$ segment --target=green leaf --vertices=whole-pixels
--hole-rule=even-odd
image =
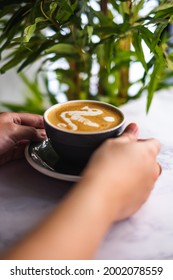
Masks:
[[[20,33],[20,29],[19,26],[22,22],[24,15],[26,16],[28,12],[29,7],[28,6],[24,7],[26,6],[22,7],[18,10],[15,12],[14,10],[14,12],[10,18],[6,23],[6,25],[4,25],[4,28],[1,36],[0,37],[0,43],[6,42],[0,47],[0,52],[2,52],[5,48],[9,47],[10,44],[12,40],[16,35]]]
[[[159,4],[161,5],[159,5],[154,9],[157,11],[164,10],[169,8],[173,6],[173,0],[162,0],[158,1],[161,2]]]
[[[144,55],[142,46],[141,42],[142,40],[141,36],[139,32],[134,32],[133,35],[133,46],[134,46],[137,57],[142,64],[146,72],[148,71],[147,66]]]
[[[52,17],[53,14],[57,8],[58,4],[54,2],[53,1],[50,5],[50,16]]]
[[[157,86],[161,78],[162,73],[165,67],[165,64],[159,62],[161,61],[157,60],[156,59],[156,63],[155,63],[153,71],[151,75],[150,80],[148,87],[148,91],[147,104],[146,111],[148,112],[154,95],[155,91],[157,88]]]
[[[154,17],[157,18],[167,18],[171,16],[172,16],[173,12],[173,5],[172,3],[171,7],[165,8],[167,9],[162,9],[161,11],[161,9],[157,11],[156,12]],[[162,7],[163,6],[159,7],[162,8]]]
[[[166,55],[166,59],[168,67],[173,71],[173,62],[168,55],[167,57]]]
[[[58,14],[57,12],[56,20],[62,24],[68,21],[71,16],[73,15],[74,11],[73,9],[76,7],[70,5],[68,2],[69,1],[58,1],[58,3],[57,3],[59,7]]]
[[[136,19],[138,19],[140,10],[142,9],[144,4],[145,0],[141,0],[139,1],[135,1],[133,5],[132,4],[132,9],[133,17]]]
[[[36,24],[32,24],[34,25],[27,26],[24,31],[24,37],[23,42],[29,42],[29,41],[33,34],[35,30],[36,26]]]
[[[0,73],[3,74],[10,69],[13,68],[21,63],[22,59],[24,59],[26,56],[27,58],[28,50],[24,49],[26,50],[21,51],[18,55],[15,51],[13,54],[11,59],[0,68]]]
[[[108,72],[109,74],[111,69],[111,64],[114,51],[115,47],[114,42],[114,40],[110,39],[109,40],[108,39],[104,45],[105,55],[104,53],[105,59],[105,65]]]
[[[42,17],[39,17],[35,19],[35,23],[26,27],[24,30],[24,35],[23,42],[29,42],[35,31],[37,23],[38,23],[46,20]]]
[[[163,31],[166,27],[168,24],[169,23],[161,23],[163,24],[159,24],[154,32],[153,37],[152,43],[151,45],[151,49],[149,50],[153,51],[154,49],[161,39],[162,38],[160,38]]]
[[[89,26],[88,24],[87,28],[88,38],[89,44],[91,42],[91,38],[93,34],[93,26]]]
[[[135,28],[137,31],[138,29],[141,35],[141,38],[144,40],[150,50],[151,48],[152,41],[153,35],[153,34],[150,30],[143,26],[136,26]]]
[[[68,54],[77,53],[77,51],[75,47],[75,46],[68,44],[62,43],[58,43],[60,44],[56,44],[46,50],[47,55],[49,53],[55,53],[59,54],[63,53],[64,54]]]
[[[161,64],[165,66],[166,68],[166,60],[163,53],[162,46],[159,47],[158,44],[155,48],[154,53],[156,58],[159,62]]]

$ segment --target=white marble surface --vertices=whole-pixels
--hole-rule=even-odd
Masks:
[[[143,98],[123,107],[124,112],[130,122],[132,121],[138,123],[140,130],[140,138],[156,138],[160,140],[161,144],[161,151],[158,158],[162,165],[163,170],[162,174],[156,183],[149,200],[145,204],[134,216],[127,220],[113,226],[103,242],[96,256],[99,259],[173,259],[173,89],[172,91],[159,93],[154,99],[148,115],[145,114],[146,99]]]
[[[145,112],[146,99],[142,98],[138,100],[126,105],[122,109],[127,117],[127,122],[137,122],[140,127],[140,138],[155,137],[159,139],[162,145],[161,151],[159,157],[163,170],[162,174],[156,184],[149,199],[145,204],[134,216],[127,220],[113,225],[103,241],[96,255],[96,259],[173,259],[173,89],[172,91],[156,94],[148,116]],[[73,184],[50,178],[37,172],[24,160],[20,160],[4,165],[0,170],[0,250],[5,249],[29,230],[46,215],[55,205],[61,201]]]

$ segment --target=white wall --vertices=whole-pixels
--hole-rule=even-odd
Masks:
[[[18,103],[23,101],[22,94],[23,90],[24,92],[24,87],[23,83],[20,78],[15,69],[9,71],[4,74],[0,75],[0,104],[1,106],[2,102],[7,102]]]

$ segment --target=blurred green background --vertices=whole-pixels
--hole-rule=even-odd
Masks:
[[[76,99],[91,99],[104,101],[119,106],[138,98],[146,93],[146,111],[149,110],[154,95],[158,90],[172,86],[173,82],[173,60],[172,43],[173,1],[157,0],[129,0],[125,1],[115,0],[94,0],[86,1],[64,0],[58,1],[44,0],[26,0],[22,1],[16,0],[0,0],[0,43],[1,65],[1,75],[6,75],[7,71],[14,68],[20,76],[21,81],[25,84],[25,88],[20,91],[22,103],[17,101],[1,102],[1,106],[7,110],[33,112],[42,114],[47,107],[55,103]],[[13,89],[9,94],[13,95]]]

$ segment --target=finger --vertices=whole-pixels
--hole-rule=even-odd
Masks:
[[[158,176],[160,176],[162,172],[162,167],[159,161],[157,163],[158,172]]]
[[[146,141],[142,141],[141,143],[145,143],[145,146],[146,144],[148,148],[151,153],[155,156],[157,156],[160,151],[161,146],[160,142],[156,139],[147,139]]]
[[[41,115],[33,114],[25,113],[22,113],[18,114],[20,118],[22,126],[23,125],[25,125],[32,126],[36,128],[44,128],[44,124],[43,117]]]
[[[33,127],[26,126],[22,126],[16,125],[14,130],[12,132],[11,137],[15,143],[16,143],[22,140],[39,141],[40,141],[46,138],[46,134],[44,129],[37,129]]]
[[[153,169],[154,175],[154,180],[156,181],[161,174],[162,172],[162,167],[160,163],[159,162],[155,162],[154,171]]]
[[[25,113],[6,112],[1,112],[3,113],[0,113],[0,121],[3,122],[14,123],[20,125],[25,125],[32,126],[36,128],[44,128],[44,125],[43,116],[35,114]]]
[[[129,133],[133,134],[138,135],[139,131],[139,128],[137,124],[135,123],[131,123],[125,128],[124,133]]]
[[[121,141],[127,142],[132,141],[136,141],[138,139],[139,129],[137,125],[138,124],[132,123],[128,125],[121,136],[118,138],[122,140]]]

